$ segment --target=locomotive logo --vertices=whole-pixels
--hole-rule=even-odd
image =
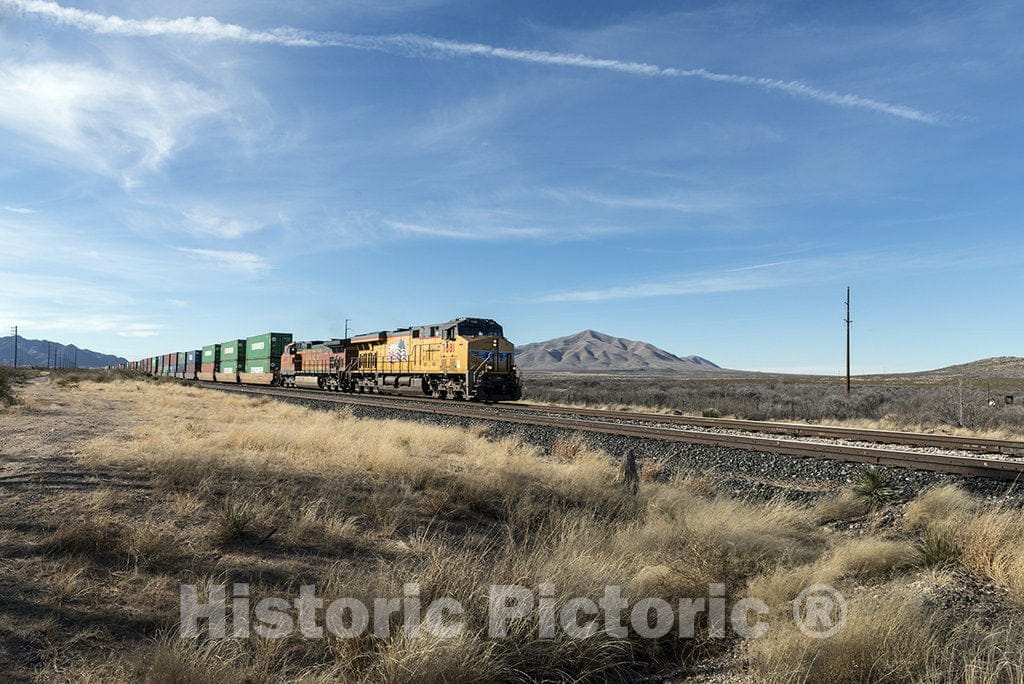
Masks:
[[[409,360],[407,347],[404,339],[400,339],[397,343],[391,344],[387,348],[386,360],[389,362],[404,362]]]

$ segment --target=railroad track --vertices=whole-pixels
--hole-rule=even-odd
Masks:
[[[535,404],[517,404],[510,405],[521,406],[528,410],[552,413],[667,424],[779,434],[804,437],[813,437],[885,444],[894,444],[1016,456],[1024,456],[1024,442],[968,436],[942,435],[884,430],[736,419],[710,418],[612,410],[563,407],[551,407]]]
[[[260,386],[199,382],[202,386],[235,393],[381,408],[442,416],[448,416],[607,434],[803,457],[854,462],[1012,481],[1024,478],[1024,460],[985,457],[993,448],[1023,450],[1024,444],[1004,441],[888,431],[772,423],[761,421],[739,421],[616,411],[580,409],[511,403],[483,404],[463,403],[395,396],[339,394],[316,390],[286,389]],[[663,426],[667,424],[733,429],[754,432],[749,426],[765,426],[764,432],[774,431],[795,436],[807,436],[854,441],[885,442],[917,447],[934,447],[983,452],[976,456],[938,454],[851,444],[839,444],[721,432],[711,432]]]

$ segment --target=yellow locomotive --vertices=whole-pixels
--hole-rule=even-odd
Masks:
[[[492,319],[458,318],[445,323],[408,328],[353,337],[345,350],[354,356],[347,362],[349,379],[355,391],[375,391],[386,388],[419,388],[422,393],[440,398],[465,399],[520,399],[521,388],[514,360],[514,345],[504,338],[502,327]]]
[[[514,345],[504,338],[502,327],[492,319],[459,318],[443,323],[359,335],[348,339],[319,342],[291,342],[281,356],[280,375],[275,381],[285,386],[315,386],[327,390],[354,392],[407,392],[447,399],[476,400],[518,400],[521,396],[521,384],[514,360]]]

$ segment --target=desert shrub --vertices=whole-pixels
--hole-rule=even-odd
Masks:
[[[717,418],[721,417],[721,413],[717,409],[713,408],[706,408],[702,410],[701,415],[708,418]]]
[[[974,428],[981,427],[986,421],[987,402],[985,394],[979,390],[965,386],[963,379],[944,388],[935,402],[933,410],[937,419],[945,424],[960,428]]]
[[[11,405],[16,401],[15,396],[9,371],[7,369],[0,367],[0,404],[5,405]]]
[[[72,370],[59,370],[51,371],[51,376],[60,387],[71,387],[79,385],[84,382],[107,383],[119,380],[136,379],[141,379],[147,376],[135,371],[128,371],[117,369],[76,369]]]
[[[641,382],[634,378],[599,376],[550,375],[533,373],[526,376],[524,383],[524,398],[531,401],[600,406],[604,405],[679,410],[699,416],[704,408],[713,407],[722,414],[751,419],[778,420],[882,421],[889,427],[906,427],[913,429],[923,425],[962,426],[967,429],[996,428],[1024,432],[1024,406],[988,406],[987,395],[963,382],[962,392],[958,384],[855,384],[852,394],[846,395],[839,381],[825,378],[788,378],[783,382],[728,378],[692,378],[646,377]],[[1006,387],[1006,393],[1024,394],[1024,380],[1018,388]]]

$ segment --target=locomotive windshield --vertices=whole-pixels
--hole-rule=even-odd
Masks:
[[[468,337],[488,336],[499,337],[503,337],[502,327],[492,321],[478,320],[461,321],[458,325],[458,335]]]

